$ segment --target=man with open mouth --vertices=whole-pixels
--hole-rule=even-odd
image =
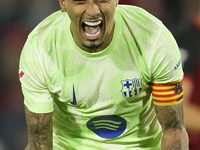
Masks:
[[[183,91],[182,84],[183,74],[178,46],[171,34],[159,20],[144,10],[136,6],[122,5],[118,5],[118,0],[59,0],[60,5],[62,10],[55,12],[42,21],[29,35],[22,51],[20,59],[19,76],[24,97],[25,111],[28,134],[28,143],[25,150],[37,150],[41,149],[50,150],[126,150],[169,150],[173,149],[188,150],[188,137],[184,126],[182,105],[183,101]]]

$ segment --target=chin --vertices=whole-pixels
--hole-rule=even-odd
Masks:
[[[100,47],[102,47],[100,46],[104,43],[102,42],[100,43],[96,43],[86,44],[82,43],[83,46],[88,49],[96,49]]]

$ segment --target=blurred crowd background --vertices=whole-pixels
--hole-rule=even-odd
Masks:
[[[21,92],[20,83],[18,79],[19,59],[21,51],[28,35],[39,22],[52,13],[60,9],[59,4],[57,0],[1,0],[0,3],[0,71],[1,69],[0,78],[0,150],[22,150],[25,148],[27,141],[27,135],[26,124],[24,114],[23,96]],[[200,95],[199,97],[200,89],[200,69],[199,65],[200,41],[200,21],[199,17],[200,7],[200,0],[120,0],[120,4],[129,4],[138,6],[143,8],[161,20],[172,33],[175,37],[180,47],[182,56],[182,61],[186,78],[184,82],[185,100],[184,99],[185,123],[191,138],[190,146],[190,150],[200,150],[200,105]]]

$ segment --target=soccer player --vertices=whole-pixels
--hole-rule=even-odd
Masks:
[[[27,150],[41,149],[70,150],[155,150],[188,149],[188,137],[184,126],[182,105],[183,97],[182,81],[183,75],[180,59],[180,55],[178,47],[173,37],[160,21],[142,9],[134,6],[122,5],[118,5],[118,0],[59,0],[62,10],[54,13],[41,22],[29,35],[22,52],[20,60],[19,75],[24,96],[25,110],[28,132],[28,141]]]

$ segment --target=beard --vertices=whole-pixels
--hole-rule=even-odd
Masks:
[[[95,44],[86,45],[82,43],[83,46],[88,49],[93,50],[94,50],[100,47],[104,42],[101,43],[97,45]]]

